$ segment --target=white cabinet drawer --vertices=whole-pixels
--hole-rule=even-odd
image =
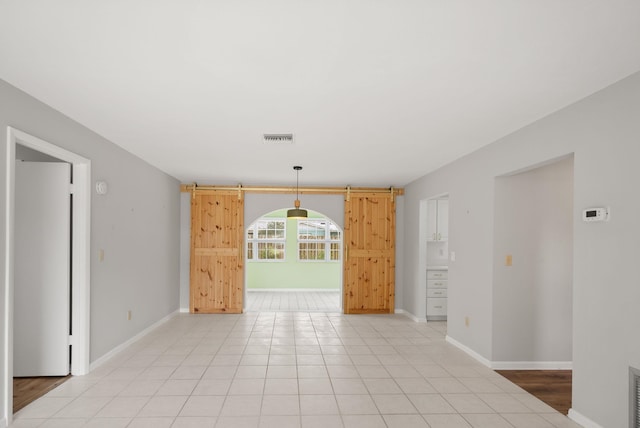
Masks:
[[[447,316],[447,298],[427,298],[427,316]]]
[[[444,298],[448,297],[447,294],[447,289],[445,288],[428,288],[427,291],[427,297],[430,298]]]
[[[448,277],[448,271],[444,270],[428,270],[427,273],[427,279],[447,279]]]
[[[427,283],[427,289],[438,288],[444,288],[446,289],[448,285],[448,281],[446,280],[428,280]]]

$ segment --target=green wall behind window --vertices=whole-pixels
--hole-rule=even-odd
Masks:
[[[247,289],[285,289],[289,288],[304,289],[340,289],[342,273],[342,260],[333,262],[299,262],[297,254],[297,219],[287,219],[286,230],[286,252],[284,261],[246,261],[246,283]],[[286,208],[268,214],[263,217],[271,218],[286,218]],[[309,218],[325,219],[326,217],[314,211],[308,211]]]

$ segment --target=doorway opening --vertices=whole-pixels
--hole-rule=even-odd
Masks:
[[[422,287],[425,305],[425,317],[427,321],[438,321],[443,322],[443,328],[446,328],[448,305],[448,280],[449,248],[448,244],[449,232],[449,194],[441,194],[430,198],[422,200],[420,204],[420,271],[424,272],[422,283],[426,285]]]
[[[6,156],[6,169],[5,232],[6,236],[5,249],[5,269],[4,288],[5,304],[3,356],[4,361],[2,386],[5,398],[3,418],[10,424],[12,420],[13,398],[14,352],[14,316],[16,308],[14,307],[16,251],[16,150],[32,152],[44,158],[53,158],[70,165],[70,174],[73,179],[69,191],[73,196],[73,202],[70,207],[70,215],[69,226],[73,231],[67,239],[70,243],[70,264],[66,266],[72,286],[70,294],[69,316],[70,320],[68,327],[71,334],[66,336],[64,346],[67,350],[70,362],[69,369],[72,375],[82,375],[88,373],[90,360],[89,337],[90,330],[89,319],[90,302],[89,298],[90,216],[90,160],[18,130],[9,127],[7,135]]]
[[[71,212],[73,204],[70,188],[72,181],[70,163],[17,144],[16,149],[15,179],[14,258],[14,283],[13,352],[14,360],[13,375],[13,413],[46,393],[52,385],[58,385],[68,378],[70,372],[71,354],[67,339],[72,333],[71,329],[72,315],[70,310],[71,302]]]
[[[245,237],[245,260],[246,310],[251,311],[294,311],[317,312],[342,312],[342,263],[343,231],[336,223],[319,212],[308,210],[308,219],[287,219],[285,207],[263,215],[246,228]]]
[[[494,197],[493,272],[493,324],[492,366],[506,377],[538,377],[544,375],[544,369],[557,371],[554,377],[565,376],[564,382],[549,382],[549,391],[566,396],[566,386],[570,386],[572,365],[573,311],[573,243],[574,199],[573,185],[574,169],[573,155],[568,155],[496,178]],[[564,390],[551,391],[554,385]]]

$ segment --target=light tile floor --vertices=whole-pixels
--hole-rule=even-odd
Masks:
[[[292,312],[257,312],[238,315],[178,315],[86,376],[74,377],[16,414],[13,427],[154,427],[233,427],[373,428],[378,427],[400,428],[427,427],[435,428],[472,427],[478,428],[579,427],[567,418],[444,341],[446,323],[416,323],[401,315],[374,316]]]
[[[247,291],[247,311],[301,311],[324,312],[339,312],[341,309],[340,301],[341,295],[341,290],[311,291],[294,291],[290,290],[274,291],[264,291],[253,289]]]

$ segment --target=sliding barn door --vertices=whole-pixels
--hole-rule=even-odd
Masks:
[[[241,313],[243,308],[243,238],[244,234],[243,223],[243,196],[237,192],[197,190],[192,194],[191,215],[191,265],[190,288],[190,313]]]
[[[367,314],[394,313],[395,245],[395,205],[393,197],[390,193],[351,194],[345,202],[345,217],[344,240],[345,245],[344,302],[344,313],[349,314],[363,313]]]

